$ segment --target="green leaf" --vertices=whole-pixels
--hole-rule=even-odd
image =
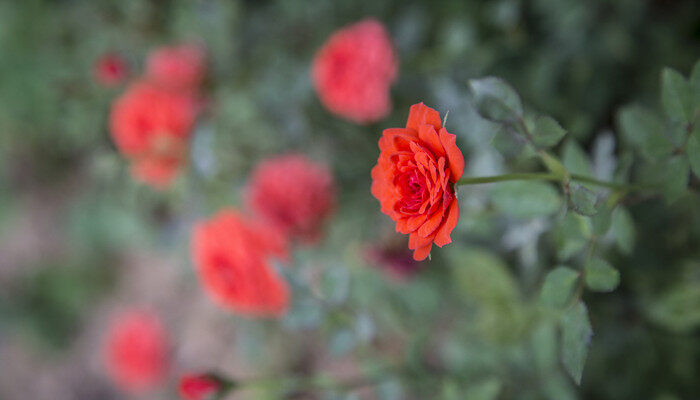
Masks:
[[[561,198],[557,190],[550,184],[543,182],[534,182],[515,181],[496,184],[491,192],[492,201],[495,207],[498,211],[515,217],[526,218],[550,215],[556,213],[561,206],[562,202]]]
[[[581,251],[585,246],[591,233],[591,228],[589,223],[589,219],[574,213],[567,213],[565,217],[558,222],[554,232],[554,236],[557,249],[557,258],[560,260],[566,260],[572,257]]]
[[[693,102],[693,95],[690,83],[678,72],[669,68],[664,68],[661,80],[661,100],[665,111],[669,118],[685,123],[689,123],[693,118],[694,109]]]
[[[609,229],[611,225],[612,221],[612,209],[605,203],[598,208],[598,212],[594,215],[591,218],[593,232],[599,235],[604,235]]]
[[[649,304],[646,304],[646,311],[651,321],[672,331],[682,333],[690,333],[696,330],[700,327],[700,281],[694,280],[679,282],[668,288],[660,294],[649,300]]]
[[[698,122],[695,127],[688,140],[686,147],[686,152],[690,166],[693,172],[696,176],[700,177],[700,122]],[[700,91],[700,85],[698,90]]]
[[[663,184],[663,190],[668,202],[672,203],[678,199],[685,192],[688,185],[689,177],[689,166],[687,158],[679,155],[680,156],[675,156],[668,160],[665,165],[666,169],[665,174],[665,178]]]
[[[545,278],[540,295],[540,303],[550,308],[557,309],[562,309],[568,304],[573,294],[579,276],[578,272],[568,267],[560,266],[549,272]]]
[[[448,254],[452,268],[454,280],[460,292],[467,297],[486,304],[510,302],[517,302],[520,296],[516,282],[506,264],[496,255],[490,252],[474,248],[457,248],[451,250]]]
[[[618,116],[618,124],[625,139],[634,146],[639,149],[643,156],[651,160],[655,160],[663,158],[669,155],[673,150],[673,146],[669,139],[664,136],[664,126],[662,122],[656,114],[639,106],[629,106],[621,110]]]
[[[532,332],[531,344],[533,349],[533,358],[538,369],[543,372],[551,372],[557,365],[557,334],[555,325],[549,320],[543,319]]]
[[[692,70],[689,81],[691,86],[691,90],[693,94],[693,100],[694,116],[697,116],[700,111],[700,59],[695,64]]]
[[[535,145],[543,147],[551,147],[557,144],[566,134],[566,130],[562,128],[556,120],[548,116],[539,116],[535,122],[535,126],[533,138]]]
[[[516,91],[507,83],[500,78],[492,77],[469,80],[469,85],[475,104],[477,111],[482,117],[492,121],[501,122],[511,122],[521,118],[523,113],[521,101]]]
[[[636,234],[634,226],[634,222],[629,212],[624,207],[618,206],[613,213],[612,220],[611,229],[615,238],[616,243],[619,249],[626,254],[630,254],[632,252],[636,238]]]
[[[498,398],[502,385],[500,381],[496,378],[489,378],[487,380],[473,384],[465,391],[462,398],[473,400],[495,400]]]
[[[580,385],[585,362],[587,357],[588,350],[593,333],[588,316],[586,307],[583,302],[578,302],[576,305],[566,311],[562,316],[561,322],[562,334],[561,352],[562,356],[562,361],[566,370],[577,384]]]
[[[588,288],[595,291],[606,292],[612,291],[618,286],[620,279],[619,272],[606,261],[597,257],[590,260],[585,267],[585,282]]]
[[[573,182],[569,186],[571,204],[573,211],[581,215],[590,216],[597,214],[597,207],[598,199],[596,193],[577,183]]]
[[[564,145],[562,156],[562,161],[564,165],[571,173],[589,176],[593,176],[593,172],[591,163],[586,153],[574,139],[568,139]]]

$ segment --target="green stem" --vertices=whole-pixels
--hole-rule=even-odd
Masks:
[[[562,182],[566,180],[563,176],[553,173],[513,173],[501,175],[484,177],[467,177],[459,180],[455,185],[471,185],[507,181],[530,180],[540,180],[557,181]],[[648,187],[636,185],[628,185],[605,181],[582,175],[575,174],[571,174],[569,179],[576,181],[614,189],[622,191],[647,189]]]
[[[501,175],[484,177],[468,177],[460,179],[456,184],[459,185],[466,185],[490,183],[506,181],[527,180],[542,180],[559,181],[560,177],[552,173],[513,173]]]

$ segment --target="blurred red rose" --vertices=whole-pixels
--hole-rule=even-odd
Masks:
[[[389,89],[391,84],[396,78],[398,62],[389,37],[383,25],[374,19],[367,19],[353,25],[343,28],[332,35],[315,56],[312,69],[312,79],[321,101],[328,110],[351,121],[362,124],[377,121],[388,114],[391,106]]]
[[[214,395],[221,389],[221,385],[219,381],[207,375],[200,375],[186,375],[181,378],[179,384],[179,392],[182,399],[189,400],[205,400],[212,397]]]
[[[147,70],[146,74],[149,79],[159,84],[178,89],[191,90],[197,89],[203,80],[205,72],[205,52],[201,47],[191,44],[185,44],[185,45],[162,47],[155,50],[149,55],[147,62]]]
[[[131,310],[118,315],[114,318],[109,327],[104,345],[104,355],[107,372],[116,385],[125,391],[139,392],[151,388],[159,384],[165,376],[167,365],[168,339],[167,334],[159,319],[154,314],[144,311]]]
[[[96,81],[101,85],[105,87],[113,87],[123,82],[128,74],[128,66],[125,60],[119,55],[115,53],[107,53],[97,59],[95,63],[93,71]]]
[[[326,166],[313,162],[303,155],[289,154],[267,159],[260,163],[253,172],[247,191],[247,201],[251,209],[264,219],[277,227],[283,232],[291,237],[300,239],[308,243],[318,240],[323,222],[333,210],[335,199],[333,176]]]
[[[195,121],[198,106],[191,96],[182,92],[170,90],[141,80],[131,85],[112,106],[110,122],[112,138],[120,152],[132,162],[132,175],[137,179],[156,187],[163,187],[168,185],[176,175],[186,156],[188,140]]]
[[[269,258],[273,256],[280,258],[286,258],[286,248],[284,239],[280,232],[258,221],[251,221],[232,209],[223,209],[209,220],[198,223],[194,228],[191,243],[194,266],[206,291],[221,306],[236,312],[252,316],[269,317],[282,316],[289,306],[289,291],[286,281],[269,265]]]
[[[456,143],[456,136],[447,132],[442,126],[438,112],[420,103],[411,106],[406,128],[395,128],[385,129],[379,141],[380,154],[377,165],[372,169],[372,193],[380,202],[382,212],[390,216],[396,223],[396,231],[409,235],[409,248],[414,250],[414,259],[423,260],[428,256],[433,244],[440,246],[451,243],[450,235],[457,223],[459,216],[459,209],[453,185],[461,178],[464,168],[464,158]]]

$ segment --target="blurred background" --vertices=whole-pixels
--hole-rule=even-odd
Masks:
[[[494,74],[515,86],[527,108],[552,115],[583,145],[593,168],[606,169],[616,162],[616,110],[631,101],[657,107],[660,69],[668,65],[687,75],[700,54],[700,1],[684,0],[308,1],[150,0],[28,0],[0,2],[0,399],[176,399],[176,379],[182,372],[214,369],[237,378],[298,374],[349,376],[389,362],[416,367],[414,376],[385,376],[377,383],[348,393],[314,392],[287,394],[264,388],[233,393],[231,399],[301,398],[320,399],[694,399],[700,392],[700,204],[696,190],[672,206],[653,198],[630,202],[606,253],[621,273],[621,286],[612,293],[585,293],[595,334],[580,388],[563,373],[557,359],[552,327],[529,316],[542,275],[583,239],[565,235],[560,224],[540,215],[503,215],[486,187],[461,188],[461,219],[450,246],[434,252],[431,262],[414,263],[401,252],[407,246],[370,193],[370,171],[378,156],[377,141],[383,128],[404,126],[410,104],[422,101],[443,113],[449,110],[448,129],[457,136],[467,163],[465,175],[491,175],[529,165],[502,148],[487,122],[478,118],[470,105],[466,80]],[[189,240],[191,224],[223,207],[242,203],[241,189],[254,165],[266,157],[291,151],[301,152],[331,166],[338,190],[338,204],[320,244],[295,250],[288,278],[295,294],[291,313],[277,321],[242,318],[214,306],[201,290],[190,261]],[[110,138],[108,125],[109,107],[127,83],[106,87],[95,80],[95,62],[105,54],[119,54],[126,62],[128,81],[141,75],[148,52],[160,46],[194,41],[206,47],[207,72],[203,90],[206,103],[193,134],[188,165],[168,190],[156,190],[134,181]],[[399,75],[391,91],[393,110],[386,119],[363,127],[340,119],[322,108],[311,83],[310,68],[315,52],[335,30],[370,16],[384,22],[399,57]],[[123,393],[105,376],[101,348],[106,324],[114,312],[137,305],[157,310],[171,337],[169,376],[159,389],[139,394]]]

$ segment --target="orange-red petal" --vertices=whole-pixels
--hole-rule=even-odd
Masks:
[[[442,128],[439,132],[440,140],[447,154],[448,162],[452,175],[452,181],[455,182],[461,178],[464,170],[465,164],[462,152],[459,149],[456,144],[456,135],[448,133],[446,129]]]
[[[450,205],[442,224],[438,229],[435,238],[434,242],[437,246],[441,247],[452,242],[451,236],[450,235],[452,231],[456,226],[459,218],[459,209],[457,200],[453,199]]]
[[[427,246],[416,249],[413,256],[415,261],[421,261],[427,258],[430,253],[432,246],[432,244],[427,245]]]
[[[436,131],[442,128],[442,124],[438,112],[422,103],[415,104],[411,106],[406,127],[414,130],[418,132],[421,125],[428,124],[433,125]]]

